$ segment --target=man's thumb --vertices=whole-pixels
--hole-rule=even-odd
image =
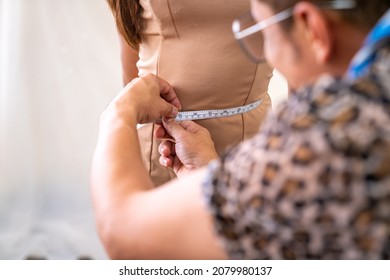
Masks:
[[[166,102],[165,105],[163,115],[167,116],[168,117],[176,117],[176,116],[178,113],[178,108],[171,104]]]
[[[162,122],[165,130],[170,135],[175,139],[178,137],[180,137],[185,130],[185,129],[181,127],[181,125],[177,122],[176,122],[174,118],[168,118],[164,117]]]

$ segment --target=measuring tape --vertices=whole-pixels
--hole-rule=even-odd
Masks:
[[[177,116],[175,118],[176,121],[195,120],[201,120],[205,119],[218,118],[227,117],[248,112],[254,109],[260,105],[264,99],[260,99],[255,102],[245,105],[231,108],[223,109],[205,110],[185,111],[179,112]]]

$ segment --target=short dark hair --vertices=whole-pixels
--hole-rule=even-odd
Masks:
[[[356,4],[355,8],[348,10],[339,10],[334,12],[339,13],[342,19],[349,23],[361,28],[367,29],[371,29],[379,19],[390,7],[390,0],[355,0]],[[293,6],[301,0],[257,0],[267,4],[276,12],[278,12]],[[317,2],[325,2],[328,0],[305,0],[305,2],[312,2],[313,4]],[[291,26],[291,22],[287,24],[282,25],[287,28]]]

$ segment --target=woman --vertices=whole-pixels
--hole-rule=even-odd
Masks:
[[[252,137],[257,131],[271,104],[267,90],[269,81],[272,75],[272,69],[265,63],[255,64],[248,60],[241,51],[231,32],[231,23],[235,16],[248,10],[250,5],[247,1],[235,0],[194,1],[188,0],[173,0],[169,1],[157,0],[107,0],[114,14],[121,39],[121,46],[124,84],[126,84],[137,76],[152,73],[166,80],[173,86],[179,97],[183,111],[224,109],[247,105],[259,101],[260,105],[249,112],[221,118],[214,118],[197,121],[209,130],[219,155],[226,147],[234,145],[245,139]],[[155,185],[159,185],[173,178],[175,174],[159,164],[158,142],[152,137],[157,125],[149,124],[138,129],[144,159]]]

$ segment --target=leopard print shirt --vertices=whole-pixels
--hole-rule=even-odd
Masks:
[[[208,175],[203,186],[204,194],[215,223],[217,233],[225,250],[231,259],[390,259],[390,46],[382,50],[369,75],[365,78],[350,82],[328,76],[322,77],[316,84],[301,91],[280,107],[274,115],[270,115],[265,125],[259,134],[226,153],[220,160],[209,165]]]

